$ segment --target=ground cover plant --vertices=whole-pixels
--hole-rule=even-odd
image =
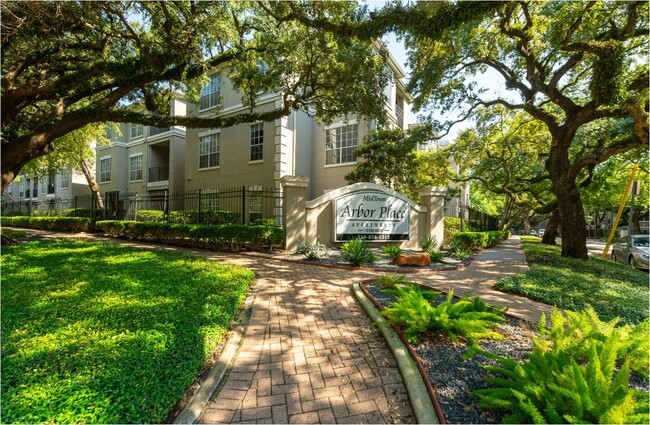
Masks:
[[[607,322],[602,322],[591,308],[581,312],[567,312],[566,316],[556,310],[551,315],[552,326],[547,330],[545,316],[540,322],[537,337],[533,338],[533,350],[522,361],[486,352],[475,346],[472,350],[496,361],[498,365],[484,365],[485,369],[495,374],[487,379],[494,387],[474,391],[481,399],[481,407],[488,409],[506,410],[508,414],[503,421],[507,423],[648,423],[648,392],[630,388],[630,370],[635,369],[647,380],[648,360],[648,321],[636,326],[626,325],[617,327],[617,319]]]
[[[222,264],[175,253],[139,249],[112,244],[68,241],[33,241],[2,248],[2,314],[2,385],[1,414],[4,423],[160,423],[168,415],[223,337],[241,305],[254,276],[250,270],[238,266]]]
[[[530,237],[522,237],[524,249],[530,268],[528,272],[498,280],[495,289],[520,295],[563,309],[579,311],[591,306],[602,320],[611,320],[619,316],[622,323],[638,324],[649,317],[649,305],[648,274],[630,267],[597,257],[590,257],[588,261],[560,256],[560,247],[541,244],[538,238]]]

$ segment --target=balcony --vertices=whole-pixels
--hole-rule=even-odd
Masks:
[[[170,127],[158,128],[160,127],[149,127],[149,135],[150,137],[153,136],[168,132],[170,131]]]
[[[148,182],[156,182],[165,181],[169,180],[169,165],[163,165],[165,166],[151,167],[148,170]]]

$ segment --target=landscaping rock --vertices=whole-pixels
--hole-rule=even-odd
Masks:
[[[402,254],[396,256],[393,261],[395,265],[402,266],[408,265],[411,266],[428,266],[431,262],[428,253],[423,253],[421,254],[404,255]]]

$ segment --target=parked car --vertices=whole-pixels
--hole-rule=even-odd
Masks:
[[[538,234],[541,237],[543,237],[545,232],[545,229],[541,228],[543,229],[539,229]]]
[[[531,230],[530,233],[531,236],[537,236],[537,232],[535,230]]]
[[[647,270],[649,269],[650,245],[650,235],[633,235],[631,236],[619,239],[613,244],[611,257],[613,261],[621,262],[636,268]]]

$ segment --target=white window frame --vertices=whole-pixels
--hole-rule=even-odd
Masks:
[[[351,152],[359,146],[359,134],[358,123],[354,122],[350,122],[334,126],[326,127],[325,160],[325,166],[338,166],[342,165],[353,164],[357,162],[357,157]]]
[[[129,182],[135,182],[143,180],[143,153],[137,153],[129,155]],[[139,158],[139,169],[133,169],[134,162],[133,162],[135,158]],[[136,166],[138,163],[136,160]],[[139,171],[139,177],[138,173]]]
[[[111,183],[112,174],[112,157],[110,156],[100,157],[99,166],[99,183]],[[103,163],[108,160],[108,171],[104,170]]]
[[[56,173],[51,173],[46,176],[47,181],[44,178],[45,189],[44,193],[48,196],[51,197],[56,196]],[[50,187],[53,189],[52,193],[50,193]]]
[[[62,189],[67,189],[69,188],[70,180],[70,172],[68,171],[61,170],[59,173],[59,188]]]
[[[264,144],[264,122],[259,121],[250,125],[250,132],[249,155],[249,163],[256,163],[263,162],[264,158],[263,150]]]
[[[198,169],[200,170],[215,169],[220,167],[220,131],[213,131],[203,134],[199,134],[198,155]],[[210,139],[214,139],[214,147],[209,144],[206,150],[204,142]],[[211,155],[216,155],[216,164],[211,166],[210,157]],[[202,166],[201,161],[201,157],[207,157],[207,164],[204,166]]]
[[[203,87],[201,91],[200,103],[199,108],[200,111],[210,109],[218,106],[219,102],[220,93],[221,85],[220,77],[217,73],[210,76],[210,82]]]
[[[130,126],[130,139],[136,139],[140,138],[144,136],[144,125],[135,123],[131,123]],[[135,130],[139,128],[139,132],[138,130],[134,136],[134,130]]]
[[[259,214],[259,217],[255,218],[255,219],[263,217],[263,203],[262,188],[258,186],[249,187],[248,209],[249,215],[249,221],[255,220],[250,218],[252,214]]]
[[[202,211],[215,211],[219,210],[219,189],[208,189],[201,191],[201,197],[200,206]]]
[[[19,198],[25,198],[25,183],[20,183],[19,186]]]

